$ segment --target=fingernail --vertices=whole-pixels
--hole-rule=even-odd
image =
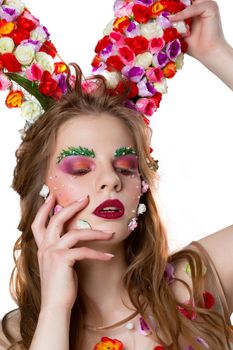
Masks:
[[[51,193],[45,201],[45,203],[46,203],[50,202],[51,198],[52,200],[53,194]]]
[[[57,205],[56,205],[54,209],[54,214],[56,214],[60,212],[63,208],[63,206]]]
[[[85,200],[88,196],[89,195],[87,195],[83,197],[78,200],[78,202],[81,202]]]
[[[107,253],[104,253],[104,255],[111,257],[115,257],[115,255]]]

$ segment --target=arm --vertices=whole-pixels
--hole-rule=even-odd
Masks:
[[[212,72],[217,76],[233,91],[233,50],[226,40],[223,33],[220,15],[218,6],[216,2],[211,0],[210,1],[202,0],[196,0],[191,6],[169,18],[174,22],[190,18],[192,18],[191,33],[189,37],[186,40],[189,46],[188,50],[188,54],[200,61],[203,64]]]
[[[71,312],[63,309],[55,309],[51,308],[51,309],[48,308],[40,311],[37,327],[31,344],[29,350],[49,350],[53,349],[60,350],[69,350],[69,334],[70,320]]]

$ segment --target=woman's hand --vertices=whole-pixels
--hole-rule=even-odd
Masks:
[[[73,267],[78,260],[89,259],[105,261],[109,261],[112,257],[102,252],[85,247],[73,248],[79,241],[96,240],[106,240],[111,238],[113,233],[87,229],[75,229],[65,233],[63,228],[65,223],[85,207],[88,203],[88,196],[82,202],[74,202],[63,209],[57,214],[51,217],[46,228],[45,226],[48,221],[50,211],[54,208],[55,201],[52,195],[40,208],[32,224],[32,229],[38,249],[37,255],[39,264],[41,284],[41,309],[52,308],[57,308],[71,310],[75,301],[78,291],[78,276],[76,271]]]
[[[221,21],[218,5],[215,1],[211,0],[194,0],[192,5],[188,7],[184,10],[170,17],[170,20],[174,22],[175,21],[183,20],[188,18],[192,18],[191,31],[190,36],[186,38],[186,42],[188,43],[189,47],[187,53],[200,61],[205,60],[210,56],[216,54],[216,49],[225,45],[226,41],[224,37]]]

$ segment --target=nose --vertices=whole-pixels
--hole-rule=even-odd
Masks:
[[[98,175],[97,184],[96,182],[97,190],[100,191],[106,190],[109,192],[114,191],[118,192],[120,191],[122,187],[122,183],[120,178],[114,169],[104,168]]]

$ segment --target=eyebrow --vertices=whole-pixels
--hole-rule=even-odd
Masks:
[[[77,146],[79,147],[67,147],[69,148],[65,150],[63,149],[57,158],[57,164],[59,163],[65,158],[69,156],[73,156],[80,155],[88,157],[95,158],[96,155],[95,154],[94,150],[91,150],[85,147]]]
[[[96,157],[95,153],[93,149],[91,150],[85,147],[77,146],[79,147],[68,147],[68,149],[63,149],[57,158],[57,164],[58,164],[65,158],[69,156],[73,156],[80,155],[92,158],[94,158]],[[131,154],[134,155],[138,155],[137,150],[132,147],[121,147],[117,149],[114,154],[114,158],[118,158],[122,156]]]

